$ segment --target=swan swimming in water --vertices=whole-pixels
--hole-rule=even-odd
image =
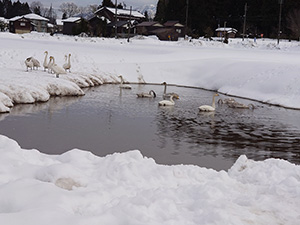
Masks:
[[[156,93],[152,90],[150,90],[149,93],[141,92],[143,93],[138,93],[137,96],[139,98],[155,98],[156,97]]]
[[[67,57],[67,61],[63,66],[63,67],[65,70],[65,71],[69,70],[70,73],[71,71],[70,70],[71,66],[70,59],[71,55],[70,53]]]
[[[246,105],[242,103],[236,102],[228,104],[228,107],[232,108],[245,109],[253,109],[255,108],[253,104]]]
[[[57,78],[59,78],[59,74],[66,74],[66,71],[61,67],[56,64],[55,65],[55,60],[53,56],[50,56],[50,62],[52,62],[51,68],[54,73],[55,73]]]
[[[124,84],[124,80],[122,76],[122,75],[117,76],[121,79],[121,82],[119,87],[122,89],[131,89],[132,87],[130,85]]]
[[[226,98],[223,100],[224,99],[219,99],[218,102],[218,104],[231,104],[236,102],[235,99],[231,98]]]
[[[176,95],[171,95],[169,100],[163,100],[158,103],[159,106],[174,106],[175,104],[174,100],[172,99],[174,98],[178,99],[180,98]]]
[[[209,105],[203,105],[199,107],[199,111],[206,112],[210,112],[215,111],[215,97],[220,95],[217,93],[213,95],[212,105],[211,106]]]
[[[161,84],[165,86],[164,87],[163,99],[169,99],[172,95],[177,96],[178,99],[179,97],[179,95],[178,94],[173,92],[171,93],[166,93],[167,88],[167,84],[168,83],[164,82]]]

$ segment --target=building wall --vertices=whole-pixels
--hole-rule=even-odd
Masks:
[[[31,31],[31,25],[30,21],[22,18],[22,19],[15,21],[11,21],[10,24],[10,32],[15,33],[21,34],[26,33],[32,32]]]

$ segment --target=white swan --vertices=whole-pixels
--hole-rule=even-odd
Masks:
[[[48,72],[48,73],[52,73],[53,71],[52,72],[52,67],[54,63],[54,58],[55,57],[51,56],[49,58],[48,66],[47,64]],[[53,58],[53,60],[50,59]]]
[[[63,67],[65,70],[65,71],[69,70],[70,73],[71,71],[70,72],[71,65],[70,60],[71,54],[68,55],[68,60],[63,66]]]
[[[47,68],[48,70],[48,61],[47,63],[48,52],[46,51],[44,52],[45,56],[43,64],[44,70],[45,72]]]
[[[180,98],[176,95],[171,95],[169,100],[163,100],[158,103],[159,106],[174,106],[175,104],[174,100],[172,99],[174,98],[178,99]]]
[[[143,93],[138,93],[137,96],[139,98],[155,98],[156,97],[156,93],[152,90],[150,90],[149,93],[141,92]]]
[[[28,68],[31,68],[31,71],[34,65],[32,59],[32,57],[28,57],[25,61],[25,63],[27,71],[28,71]]]
[[[51,68],[54,73],[55,73],[57,78],[59,78],[59,74],[66,74],[66,71],[61,67],[56,64],[55,65],[55,60],[53,56],[50,56],[50,62],[52,62]]]
[[[33,65],[33,69],[34,68],[38,69],[40,66],[40,62],[36,59],[34,57],[30,57],[32,58]]]
[[[130,89],[133,88],[129,85],[123,83],[126,82],[124,80],[122,76],[122,75],[117,76],[121,79],[120,86],[118,86],[122,89]]]
[[[168,83],[164,82],[161,84],[165,86],[164,87],[163,99],[169,99],[172,95],[177,96],[178,99],[179,97],[179,95],[178,94],[173,92],[171,93],[166,93],[167,88],[167,84]]]
[[[213,95],[212,105],[211,106],[209,105],[203,105],[199,107],[199,111],[206,112],[210,112],[215,111],[215,97],[220,95],[217,93]]]

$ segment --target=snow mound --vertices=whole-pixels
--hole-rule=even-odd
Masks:
[[[74,149],[61,155],[47,155],[34,150],[23,150],[15,141],[0,135],[0,219],[5,224],[31,224],[36,223],[48,225],[52,224],[55,217],[55,223],[60,225],[70,223],[75,225],[104,223],[109,224],[177,224],[268,224],[298,224],[300,213],[299,209],[300,199],[299,187],[300,183],[300,167],[283,160],[272,159],[258,162],[249,159],[245,156],[241,156],[228,172],[222,171],[218,172],[213,170],[190,165],[165,166],[156,164],[153,159],[145,157],[137,150],[98,157],[89,152]],[[45,216],[50,218],[45,221]]]

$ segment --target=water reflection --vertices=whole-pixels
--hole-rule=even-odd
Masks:
[[[174,107],[158,107],[158,103],[162,98],[164,88],[160,85],[132,85],[132,90],[121,90],[118,85],[105,85],[98,87],[86,89],[86,95],[81,97],[61,97],[51,98],[49,102],[39,104],[15,106],[10,114],[0,114],[0,133],[17,140],[23,148],[36,148],[45,153],[58,154],[73,148],[86,149],[100,156],[104,156],[110,153],[138,149],[146,156],[154,158],[158,163],[167,164],[194,164],[219,170],[229,168],[239,155],[245,154],[250,158],[258,160],[274,157],[282,158],[298,164],[300,163],[300,133],[299,112],[270,106],[239,99],[239,102],[256,104],[255,110],[229,108],[225,105],[217,105],[216,112],[198,112],[198,106],[205,104],[209,104],[214,93],[198,89],[186,88],[181,88],[173,86],[168,87],[168,91],[177,93],[181,96],[176,102]],[[136,93],[148,91],[152,89],[157,93],[157,98],[144,99],[136,97]]]

